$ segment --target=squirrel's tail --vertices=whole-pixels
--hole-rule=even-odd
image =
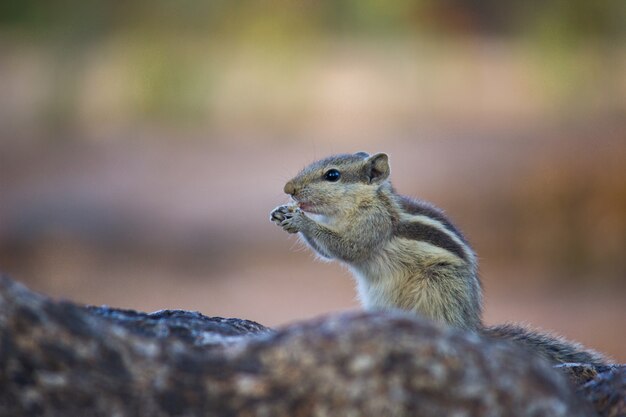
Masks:
[[[509,340],[545,357],[554,364],[573,363],[584,363],[596,366],[606,365],[607,361],[602,355],[592,350],[586,348],[580,344],[566,340],[560,337],[534,331],[518,325],[505,324],[484,328],[484,333],[489,337],[504,340]]]

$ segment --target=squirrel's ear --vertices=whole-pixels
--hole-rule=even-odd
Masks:
[[[360,151],[362,152],[357,152],[353,155],[359,157],[364,158],[364,159],[369,157],[370,155],[366,152]]]
[[[370,183],[375,183],[383,181],[389,176],[390,170],[388,160],[388,156],[383,153],[379,153],[369,157],[366,161],[366,171],[368,179]]]

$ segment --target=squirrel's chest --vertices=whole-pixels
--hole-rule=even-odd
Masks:
[[[416,285],[422,278],[425,269],[421,263],[413,243],[400,240],[392,240],[374,256],[364,262],[351,266],[351,270],[357,282],[357,287],[360,299],[366,308],[398,308],[404,303],[403,299],[414,290]]]
[[[433,266],[432,259],[436,259],[431,252],[431,246],[417,241],[402,239],[393,239],[382,250],[366,262],[350,267],[355,277],[360,300],[367,309],[392,309],[417,310],[424,314],[431,316],[436,316],[430,312],[432,305],[443,304],[443,293],[438,284],[439,280],[433,279]]]

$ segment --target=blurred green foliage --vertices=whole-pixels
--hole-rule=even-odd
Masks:
[[[25,0],[0,3],[0,24],[37,35],[79,39],[90,39],[120,30],[143,30],[197,32],[220,34],[244,33],[251,29],[263,27],[296,35],[298,31],[321,33],[346,33],[360,35],[404,34],[416,31],[459,32],[473,32],[499,35],[522,34],[528,31],[545,31],[569,38],[588,37],[612,38],[626,34],[626,3],[622,0],[555,0],[551,1],[529,0],[444,0],[390,1],[376,0],[302,0],[298,1],[276,0],[269,1],[181,0],[175,2],[166,0],[113,2],[104,0],[61,0],[57,1]]]
[[[431,65],[425,61],[440,60],[428,74],[438,77],[446,65],[473,65],[477,54],[492,47],[482,39],[516,41],[508,46],[521,61],[534,60],[534,68],[522,67],[557,108],[563,103],[586,103],[588,99],[578,100],[579,90],[587,90],[591,101],[609,101],[621,106],[621,92],[597,84],[614,85],[623,65],[615,60],[612,48],[626,45],[626,0],[557,0],[553,1],[527,0],[416,0],[299,0],[237,1],[215,0],[137,0],[120,2],[100,0],[23,1],[0,2],[0,39],[6,61],[28,62],[31,50],[38,57],[35,66],[45,67],[40,81],[29,79],[22,83],[44,87],[22,95],[35,97],[32,113],[40,113],[24,124],[41,125],[53,137],[66,138],[75,125],[98,123],[129,114],[124,123],[188,123],[210,123],[215,112],[227,113],[237,124],[237,111],[257,120],[289,119],[291,108],[302,114],[311,101],[304,89],[311,74],[303,70],[336,59],[342,42],[349,42],[349,52],[364,46],[378,57],[360,65],[367,69],[374,60],[392,66]],[[450,64],[438,54],[443,50],[462,58]],[[237,82],[247,87],[230,88],[237,70]],[[400,62],[398,57],[412,55],[413,61]],[[431,50],[416,52],[426,42]],[[284,86],[291,78],[298,79],[289,87]],[[471,46],[476,39],[486,47]],[[254,74],[244,72],[253,66]],[[385,53],[396,53],[390,60]],[[20,78],[19,70],[12,76]]]

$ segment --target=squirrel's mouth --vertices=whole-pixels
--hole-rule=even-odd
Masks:
[[[314,214],[322,214],[316,208],[313,204],[305,202],[298,202],[298,207],[303,211]]]

